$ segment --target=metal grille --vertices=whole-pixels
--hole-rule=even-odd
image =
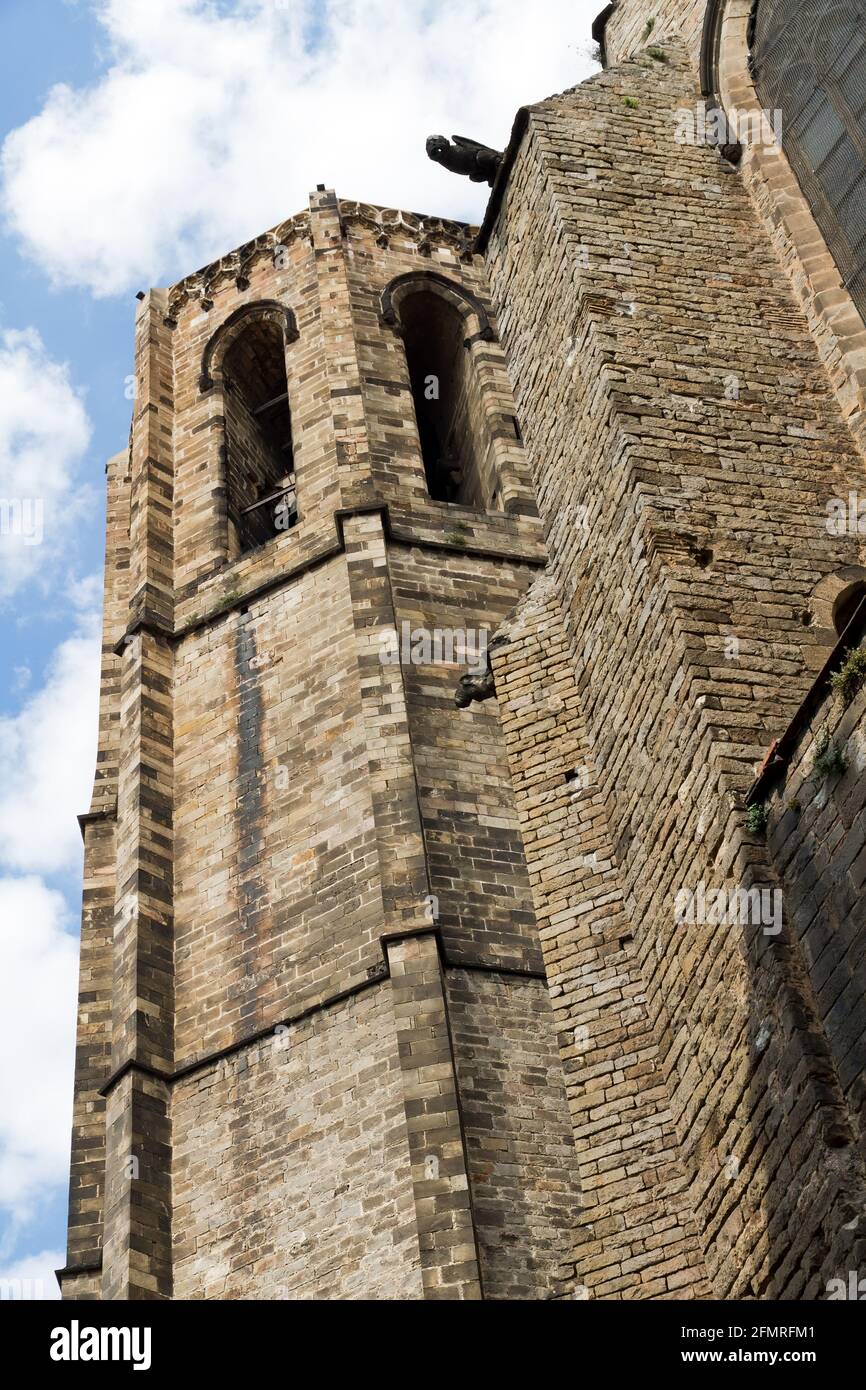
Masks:
[[[783,146],[845,283],[862,316],[866,319],[866,0],[757,0],[752,46],[752,69],[760,102],[766,113],[780,112]]]

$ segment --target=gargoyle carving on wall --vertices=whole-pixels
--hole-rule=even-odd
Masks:
[[[454,703],[458,709],[467,708],[471,703],[484,701],[496,695],[493,671],[489,667],[481,676],[465,675],[461,677],[454,698]]]
[[[492,187],[503,158],[503,153],[464,137],[453,135],[453,145],[445,136],[433,135],[427,139],[426,146],[428,157],[452,172],[469,177],[471,181],[478,183],[486,182]]]

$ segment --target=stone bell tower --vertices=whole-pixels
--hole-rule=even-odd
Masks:
[[[866,660],[866,251],[858,200],[866,184],[861,112],[866,70],[861,0],[612,0],[595,25],[604,69],[577,87],[520,110],[505,152],[432,135],[427,152],[447,169],[493,185],[481,229],[341,200],[320,187],[306,211],[171,288],[144,297],[137,318],[137,393],[129,452],[110,461],[100,750],[92,808],[84,817],[85,887],[68,1265],[59,1275],[66,1298],[519,1298],[811,1300],[839,1296],[866,1270]]]
[[[574,1287],[575,1152],[497,702],[478,699],[457,715],[455,689],[485,694],[485,644],[544,564],[543,539],[483,271],[467,226],[340,200],[320,187],[308,210],[171,288],[143,296],[136,319],[136,394],[130,450],[108,463],[109,510],[99,758],[92,808],[82,819],[86,858],[68,1266],[59,1274],[65,1298],[557,1297]]]

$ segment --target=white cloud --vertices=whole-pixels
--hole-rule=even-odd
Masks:
[[[75,537],[75,521],[88,493],[76,486],[75,473],[90,440],[90,426],[84,404],[70,382],[67,366],[51,360],[38,333],[32,329],[0,331],[0,600],[8,598],[27,583],[44,593]]]
[[[96,756],[100,638],[95,614],[84,613],[78,631],[56,648],[44,685],[28,698],[18,714],[0,717],[0,761],[5,773],[0,788],[0,864],[15,872],[60,872],[78,867],[82,844],[75,816],[89,806]],[[90,582],[85,580],[82,587],[71,595],[85,597],[90,593]]]
[[[3,200],[7,222],[24,250],[59,285],[84,285],[99,296],[171,281],[305,206],[309,190],[323,181],[344,197],[459,218],[481,216],[487,192],[427,161],[423,140],[432,133],[468,135],[499,147],[505,145],[517,107],[572,85],[592,70],[587,54],[589,26],[601,0],[443,0],[396,5],[388,0],[247,0],[230,6],[201,0],[92,0],[107,35],[110,58],[98,81],[82,90],[56,85],[39,114],[8,137],[3,150]]]
[[[54,1272],[65,1265],[65,1254],[56,1250],[44,1250],[39,1253],[22,1258],[9,1265],[0,1266],[0,1297],[21,1298],[28,1300],[60,1300],[60,1292]]]
[[[0,1070],[0,1207],[13,1215],[13,1231],[33,1216],[33,1204],[46,1187],[64,1182],[68,1170],[71,1121],[75,1009],[78,970],[76,939],[65,932],[70,920],[65,898],[35,877],[0,878],[0,1017],[2,1021],[4,1066]]]
[[[78,962],[77,925],[79,906],[76,891],[74,906],[33,871],[62,872],[78,868],[82,849],[75,813],[87,807],[95,763],[98,693],[99,641],[95,576],[70,583],[67,596],[77,614],[77,629],[55,651],[43,684],[30,694],[17,715],[0,717],[0,759],[5,773],[0,792],[0,899],[0,1054],[6,1061],[0,1071],[0,1210],[7,1219],[0,1257],[9,1255],[45,1200],[66,1184],[69,1158]],[[55,1297],[52,1270],[64,1261],[51,1251],[0,1269],[0,1279],[43,1279],[44,1290],[28,1296]]]

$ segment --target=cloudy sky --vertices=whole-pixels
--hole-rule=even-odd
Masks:
[[[32,1280],[32,1291],[55,1297],[53,1269],[64,1263],[66,1183],[70,1124],[81,848],[75,815],[87,808],[94,769],[105,459],[123,447],[127,434],[135,291],[171,282],[306,206],[308,191],[323,182],[345,197],[478,222],[487,190],[450,175],[424,158],[428,133],[463,134],[503,148],[517,107],[574,84],[592,71],[589,27],[601,0],[205,0],[0,0],[0,644],[0,1034],[0,1277]]]

